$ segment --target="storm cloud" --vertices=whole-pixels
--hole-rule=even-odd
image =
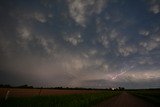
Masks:
[[[24,84],[29,84],[35,86],[43,86],[47,87],[51,86],[84,87],[105,88],[122,86],[128,88],[151,88],[160,87],[160,19],[160,4],[158,0],[136,0],[132,1],[126,0],[61,0],[38,0],[32,1],[18,0],[14,1],[10,0],[1,0],[0,5],[0,83],[3,84],[19,85]]]

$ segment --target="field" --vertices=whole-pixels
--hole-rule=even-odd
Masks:
[[[93,107],[160,107],[160,104],[154,102],[149,99],[147,100],[143,97],[138,97],[140,96],[136,97],[138,96],[134,94],[141,91],[139,90],[134,91],[130,92],[132,91],[125,91],[123,92],[119,95],[106,100],[100,103]],[[153,91],[148,90],[147,89],[148,93],[152,94],[150,93]],[[157,100],[159,100],[158,97],[157,98]],[[144,95],[147,96],[147,94]],[[152,96],[155,97],[155,95]],[[160,95],[156,95],[158,96]]]
[[[160,90],[136,90],[134,91],[130,91],[128,92],[136,96],[145,100],[149,102],[154,103],[158,105],[160,105]]]
[[[59,95],[74,94],[80,94],[91,93],[95,93],[98,91],[92,90],[66,90],[50,89],[27,89],[23,88],[25,89],[13,88],[0,88],[0,98],[4,98],[8,90],[9,92],[9,97],[29,97],[34,96],[41,95],[45,96],[43,95]]]
[[[144,107],[159,107],[160,103],[160,90],[150,90],[129,90],[121,91],[115,90],[117,91],[97,90],[83,90],[63,89],[31,89],[23,88],[25,89],[19,88],[0,88],[0,107],[93,107],[121,107],[139,107],[137,106]]]
[[[107,91],[89,90],[64,90],[46,89],[1,89],[0,92],[1,98],[1,102],[0,106],[3,107],[51,107],[49,106],[56,107],[88,107],[96,104],[102,101],[119,94],[121,92],[111,91]],[[10,90],[10,92],[7,100],[4,100],[7,90]]]

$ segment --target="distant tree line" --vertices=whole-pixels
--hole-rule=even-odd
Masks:
[[[89,88],[75,87],[74,88],[68,87],[46,87],[48,88],[44,87],[46,88],[42,87],[36,87],[30,86],[25,84],[25,85],[16,86],[12,86],[7,84],[0,84],[0,88],[29,88],[33,89],[31,88],[42,89],[53,89],[66,90],[117,90],[118,92],[118,90],[122,91],[126,89],[124,87],[112,88],[101,89],[99,88]]]
[[[4,84],[0,84],[0,88],[11,88],[13,87],[7,84],[3,85]]]
[[[0,88],[35,88],[32,86],[25,85],[17,86],[12,86],[8,84],[0,84]]]

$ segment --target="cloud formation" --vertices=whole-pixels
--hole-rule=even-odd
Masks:
[[[70,16],[75,20],[75,22],[84,27],[85,25],[86,27],[86,22],[88,21],[89,17],[93,15],[94,14],[100,14],[105,6],[106,6],[106,2],[108,1],[104,0],[97,0],[99,1],[95,0],[68,0],[68,4]]]
[[[151,0],[150,3],[150,11],[154,13],[154,14],[158,14],[160,11],[160,4],[158,0]]]
[[[80,33],[74,33],[68,36],[66,36],[65,35],[64,40],[70,43],[75,46],[78,45],[78,44],[83,42],[83,40]]]
[[[160,77],[159,71],[160,71],[159,63],[160,57],[160,35],[159,6],[159,2],[155,0],[146,1],[142,0],[130,1],[126,0],[120,1],[114,0],[69,0],[65,1],[61,0],[49,1],[20,1],[2,0],[0,4],[1,11],[0,12],[0,60],[0,83],[4,83],[13,85],[30,84],[36,86],[53,86],[85,87],[104,88],[123,86],[127,88],[137,88],[156,87],[160,87],[159,83]]]

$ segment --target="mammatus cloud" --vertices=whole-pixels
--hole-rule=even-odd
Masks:
[[[119,53],[123,56],[127,56],[131,54],[133,54],[137,52],[137,48],[134,46],[120,46],[118,49]]]
[[[47,19],[45,15],[41,13],[35,12],[33,16],[33,18],[34,18],[38,21],[42,23],[48,22],[47,21]]]
[[[141,41],[140,46],[144,47],[147,51],[150,51],[158,47],[159,45],[160,44],[154,41],[148,41],[146,42],[142,42]]]
[[[160,6],[157,4],[153,5],[152,5],[150,9],[154,14],[158,14],[160,11]]]
[[[35,47],[41,47],[45,52],[49,54],[53,53],[53,51],[55,48],[55,46],[54,39],[50,39],[41,35],[38,33],[37,33],[36,29],[35,29],[28,25],[22,24],[24,25],[18,25],[16,29],[16,33],[18,37],[16,39],[18,40],[16,40],[18,45],[22,48],[27,50],[28,51],[32,51],[32,50],[30,46],[32,42],[33,43]]]
[[[78,44],[83,42],[83,41],[82,37],[80,33],[74,33],[70,35],[64,37],[64,40],[72,44],[72,45],[77,46]]]
[[[18,32],[21,38],[26,40],[27,38],[29,40],[31,35],[30,28],[28,28],[24,26],[22,27],[23,26],[17,28],[17,32]]]
[[[109,43],[109,41],[107,35],[102,35],[99,39],[98,41],[106,48],[108,47]]]
[[[150,6],[149,10],[155,14],[158,14],[160,11],[160,5],[159,0],[151,0],[146,2],[149,2]]]
[[[147,64],[148,65],[152,65],[153,63],[153,59],[149,58],[151,57],[148,57],[144,58],[140,58],[138,62],[139,64],[143,65]]]
[[[159,70],[160,59],[159,55],[160,51],[160,37],[159,4],[158,0],[150,0],[148,3],[142,0],[130,1],[126,0],[122,1],[98,0],[69,0],[65,1],[61,0],[47,1],[24,1],[9,1],[3,0],[0,4],[1,11],[0,22],[0,67],[2,72],[0,72],[0,82],[10,84],[30,84],[36,86],[60,86],[83,87],[97,87],[104,88],[124,86],[124,87],[128,88],[160,87],[159,84],[160,77]]]
[[[156,31],[157,32],[152,32],[150,35],[150,39],[143,41],[142,41],[138,44],[143,47],[147,52],[150,51],[155,50],[153,49],[159,48],[160,44],[159,43],[159,30],[158,32]],[[148,33],[147,35],[149,35]],[[145,35],[146,35],[146,34],[145,33]]]
[[[49,20],[53,18],[53,14],[50,12],[45,12],[37,10],[36,9],[31,11],[32,10],[30,10],[26,8],[22,9],[24,10],[16,9],[12,9],[14,10],[10,11],[10,14],[9,12],[10,16],[16,19],[18,19],[16,20],[20,23],[28,21],[30,22],[31,21],[36,21],[41,23],[45,23],[49,21]]]
[[[92,14],[100,14],[105,6],[106,6],[106,2],[108,1],[104,0],[97,0],[99,1],[95,0],[68,0],[69,14],[70,12],[71,19],[72,17],[74,21],[80,25],[84,27],[85,25],[86,27],[86,22],[87,22],[90,16],[92,16]]]
[[[150,32],[146,30],[141,30],[140,29],[139,34],[144,36],[148,36]]]

